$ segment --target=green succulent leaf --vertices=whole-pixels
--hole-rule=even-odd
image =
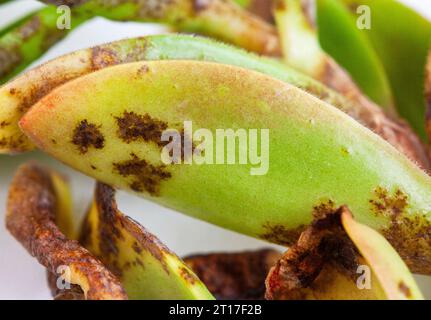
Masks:
[[[397,1],[391,0],[342,0],[354,13],[359,5],[368,5],[371,11],[371,28],[363,30],[372,43],[388,75],[398,112],[402,117],[406,119],[421,137],[425,139],[425,113],[423,99],[424,88],[423,83],[425,66],[427,54],[431,41],[431,23],[419,14]]]

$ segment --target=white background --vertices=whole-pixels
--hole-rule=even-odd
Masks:
[[[10,235],[4,227],[5,206],[8,186],[16,169],[20,164],[32,159],[53,167],[70,176],[73,190],[76,214],[81,217],[89,204],[95,183],[90,179],[74,171],[37,151],[33,153],[10,157],[0,155],[0,299],[51,299],[46,282],[45,270]],[[154,233],[166,244],[180,256],[192,253],[218,251],[231,251],[267,247],[266,243],[228,231],[188,217],[158,206],[148,201],[124,193],[119,191],[118,198],[120,209],[137,220]],[[117,23],[98,18],[83,25],[74,31],[64,40],[49,51],[37,64],[60,55],[74,50],[109,41],[155,33],[168,32],[163,26],[133,23]],[[0,27],[40,5],[34,1],[25,0],[16,1],[0,8]],[[425,16],[431,19],[431,0],[403,0],[408,4],[415,8]],[[431,277],[420,277],[419,282],[426,296],[431,299]]]

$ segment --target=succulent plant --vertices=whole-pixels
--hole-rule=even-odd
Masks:
[[[93,200],[79,228],[70,205],[72,201],[65,177],[35,162],[20,166],[9,189],[6,224],[13,236],[47,269],[49,287],[57,299],[424,299],[411,273],[431,275],[431,164],[423,128],[431,135],[431,54],[425,57],[431,38],[431,24],[398,3],[348,0],[274,0],[273,15],[268,14],[272,1],[179,0],[154,2],[142,0],[107,1],[103,0],[66,1],[46,0],[48,5],[0,31],[0,80],[6,82],[0,89],[0,153],[11,154],[39,149],[97,181]],[[114,189],[121,189],[201,220],[288,248],[284,254],[270,249],[252,252],[199,254],[181,259],[145,228],[118,210]],[[21,71],[70,31],[56,28],[57,4],[71,5],[72,29],[98,15],[116,21],[161,22],[181,32],[192,32],[229,43],[188,35],[161,35],[126,39],[72,52],[24,72]],[[415,36],[406,40],[405,33],[390,32],[385,24],[384,9],[404,18]],[[363,31],[356,28],[353,14],[360,3],[371,6],[375,28]],[[411,56],[411,69],[399,63]],[[398,43],[392,47],[388,44],[394,36]],[[343,38],[345,47],[336,45]]]

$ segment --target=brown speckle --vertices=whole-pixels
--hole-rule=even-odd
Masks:
[[[82,120],[76,127],[74,131],[73,136],[72,143],[77,146],[81,154],[85,154],[91,146],[97,149],[102,149],[104,146],[104,142],[105,140],[99,129],[101,127],[91,123],[86,120]]]
[[[179,270],[180,276],[187,282],[192,285],[194,285],[198,280],[198,279],[195,274],[194,274],[188,270],[188,269],[184,267],[180,267]]]
[[[258,237],[269,242],[281,245],[288,246],[292,245],[296,242],[300,235],[306,228],[304,225],[294,228],[288,228],[284,225],[280,224],[275,224],[267,223],[263,225],[265,232]]]
[[[385,237],[397,251],[406,263],[412,272],[423,274],[431,274],[431,222],[421,214],[410,214],[408,215],[393,215],[390,219],[389,226],[380,230]]]
[[[160,146],[164,145],[165,143],[161,141],[162,132],[167,129],[168,125],[164,122],[153,118],[147,114],[139,115],[133,112],[127,112],[125,111],[121,117],[115,117],[117,121],[118,131],[118,135],[124,142],[129,143],[141,139],[147,142],[151,141]]]
[[[25,150],[25,145],[27,141],[26,136],[23,134],[19,134],[21,135],[0,138],[0,148],[8,149],[11,152],[17,152],[17,153],[22,151]]]
[[[143,65],[138,69],[137,74],[139,76],[143,75],[147,73],[149,73],[150,69],[148,65],[145,64]]]
[[[386,189],[382,187],[377,187],[374,191],[374,198],[369,200],[371,206],[371,210],[377,215],[381,215],[390,217],[399,215],[404,213],[406,208],[408,207],[408,196],[399,189],[396,189],[392,194]]]
[[[2,129],[11,124],[9,123],[11,122],[3,121],[1,122],[0,123],[0,129]]]
[[[136,241],[135,241],[132,246],[132,248],[136,253],[140,254],[142,252],[142,248],[140,247]]]
[[[333,214],[337,209],[335,205],[334,201],[330,200],[323,201],[317,205],[313,207],[313,212],[312,214],[314,219],[321,219],[325,217],[329,214]]]
[[[91,60],[92,70],[97,70],[119,64],[121,62],[117,56],[116,52],[106,47],[97,46],[92,49],[92,53]]]
[[[159,166],[155,166],[149,163],[143,159],[139,159],[136,155],[132,153],[131,155],[131,159],[113,164],[114,170],[124,177],[134,177],[130,185],[131,189],[135,191],[140,192],[146,191],[150,194],[154,196],[158,195],[159,191],[159,186],[161,181],[169,179],[171,175],[165,168],[163,165]]]
[[[426,218],[422,213],[411,213],[408,211],[409,205],[408,196],[400,189],[395,189],[392,193],[382,187],[377,187],[374,191],[373,199],[369,200],[372,212],[377,216],[388,218],[389,222],[388,226],[379,230],[397,251],[412,271],[418,273],[431,274],[431,221]]]
[[[143,227],[131,218],[126,216],[125,216],[123,220],[123,224],[125,229],[136,239],[136,246],[139,246],[140,250],[143,251],[149,252],[152,256],[154,258],[160,262],[165,272],[169,274],[169,270],[164,257],[165,254],[174,255],[164,244],[162,244],[158,238],[149,232]],[[141,265],[143,265],[141,260]],[[139,258],[136,259],[139,260]]]
[[[409,287],[402,281],[400,281],[398,286],[399,290],[403,293],[402,294],[408,298],[412,297],[411,296],[411,291]]]

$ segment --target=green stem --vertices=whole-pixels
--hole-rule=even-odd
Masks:
[[[48,6],[38,11],[23,18],[19,21],[11,25],[1,32],[0,43],[0,83],[6,82],[24,69],[43,54],[49,48],[68,34],[74,28],[86,20],[85,15],[81,14],[71,16],[71,29],[60,29],[56,26],[59,15],[56,7]]]
[[[155,6],[153,1],[143,0],[121,0],[117,1],[101,0],[71,0],[67,1],[51,0],[43,0],[43,2],[53,4],[68,4],[73,6],[75,12],[82,12],[107,18],[112,20],[129,21],[155,22],[167,24],[181,31],[201,34],[225,41],[258,53],[270,55],[279,55],[278,37],[274,27],[246,11],[233,1],[214,0],[210,1],[201,1],[184,0],[160,1],[159,5]]]

